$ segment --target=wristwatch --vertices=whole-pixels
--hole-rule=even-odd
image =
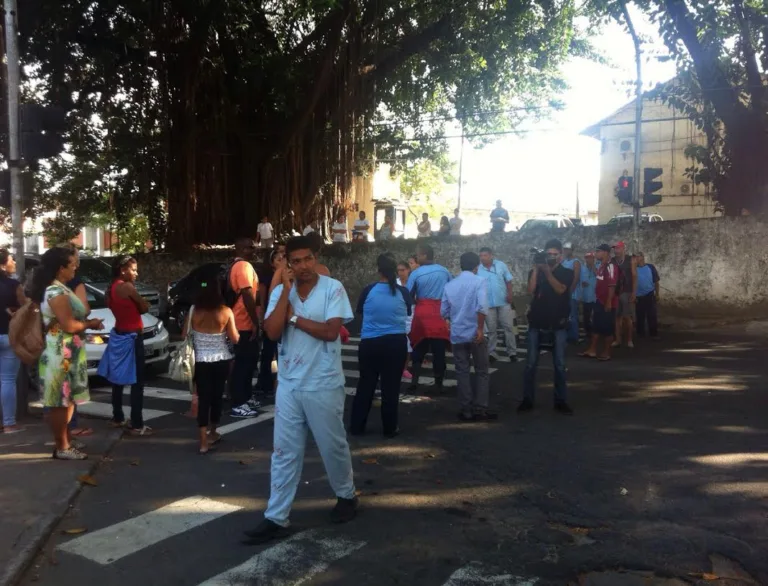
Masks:
[[[288,324],[292,326],[296,326],[298,318],[298,316],[296,315],[294,315],[289,319]]]

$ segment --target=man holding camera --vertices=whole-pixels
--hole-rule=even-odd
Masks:
[[[559,240],[553,239],[546,242],[545,251],[534,254],[534,266],[529,275],[528,292],[533,296],[528,315],[527,360],[524,376],[524,397],[518,408],[520,413],[533,410],[535,395],[535,380],[541,344],[547,339],[551,340],[554,369],[554,407],[556,411],[571,415],[573,411],[567,402],[567,392],[565,358],[565,353],[567,342],[567,330],[571,307],[571,288],[574,278],[574,271],[561,265],[563,247]]]

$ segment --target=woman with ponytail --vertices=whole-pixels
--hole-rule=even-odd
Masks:
[[[407,357],[406,319],[411,313],[411,299],[408,291],[397,283],[397,263],[390,254],[381,254],[377,260],[379,280],[363,289],[356,312],[362,316],[361,341],[359,347],[359,364],[360,376],[352,408],[350,431],[354,436],[364,434],[377,383],[381,379],[382,406],[381,411],[384,437],[395,437],[398,433],[398,408],[401,378]]]

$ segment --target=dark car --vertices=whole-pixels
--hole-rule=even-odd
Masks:
[[[194,300],[200,292],[202,283],[217,279],[226,270],[227,264],[218,262],[210,262],[197,267],[178,280],[169,283],[167,291],[168,318],[181,328],[186,320],[190,308],[193,304]]]

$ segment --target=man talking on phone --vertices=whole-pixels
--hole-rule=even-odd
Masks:
[[[551,239],[546,243],[544,251],[534,254],[534,265],[529,274],[528,291],[532,298],[528,316],[527,361],[524,373],[524,397],[518,408],[519,413],[531,411],[534,407],[535,391],[535,381],[541,345],[546,339],[553,345],[554,380],[554,407],[556,411],[571,415],[573,411],[567,402],[567,391],[565,361],[565,351],[567,344],[567,330],[570,313],[571,286],[574,278],[574,271],[561,265],[563,247],[559,240]]]

